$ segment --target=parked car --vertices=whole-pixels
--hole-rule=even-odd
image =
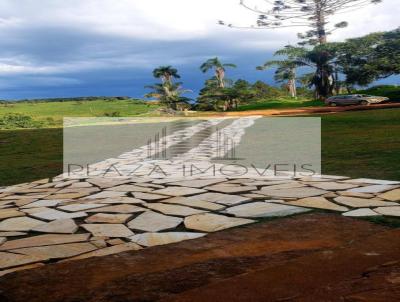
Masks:
[[[347,105],[369,105],[375,103],[379,103],[390,100],[386,97],[375,96],[360,94],[354,94],[352,95],[343,95],[333,96],[327,99],[326,99],[325,103],[330,106]]]

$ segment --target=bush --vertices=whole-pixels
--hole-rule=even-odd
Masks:
[[[360,90],[356,93],[378,96],[388,97],[390,100],[395,101],[400,101],[400,86],[394,85],[377,85],[379,86],[374,86],[364,90]]]
[[[43,125],[39,122],[33,120],[31,116],[15,113],[10,113],[0,117],[0,129],[6,129],[27,128],[37,128]]]
[[[116,111],[112,112],[106,112],[105,111],[104,116],[109,117],[119,117],[121,116],[120,112]]]

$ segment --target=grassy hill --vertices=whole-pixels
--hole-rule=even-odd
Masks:
[[[77,117],[122,116],[136,116],[147,115],[159,108],[159,105],[143,101],[130,99],[96,99],[92,100],[51,101],[12,102],[0,104],[0,129],[27,128],[56,127],[61,126],[63,117]]]

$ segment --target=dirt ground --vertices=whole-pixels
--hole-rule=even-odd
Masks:
[[[400,301],[400,229],[392,229],[364,221],[326,213],[311,213],[261,223],[211,234],[199,239],[110,256],[47,265],[36,269],[16,272],[0,278],[0,301],[5,302],[23,301],[82,302],[175,301],[366,301]]]

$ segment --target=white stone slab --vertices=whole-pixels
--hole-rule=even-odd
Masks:
[[[251,200],[251,198],[245,197],[238,195],[234,195],[219,193],[213,193],[209,193],[199,194],[199,195],[188,197],[189,200],[200,201],[205,201],[217,203],[225,205],[233,205],[242,203]]]
[[[48,223],[43,224],[33,228],[32,231],[40,232],[45,233],[51,233],[70,234],[74,233],[78,230],[78,226],[73,219],[63,219],[59,220],[55,220]]]
[[[44,222],[39,220],[28,217],[17,217],[15,218],[11,218],[4,220],[0,222],[0,231],[29,231],[33,228],[42,224],[44,224]]]
[[[243,225],[248,224],[255,222],[254,220],[239,218],[230,217],[226,216],[209,213],[200,214],[186,217],[184,222],[186,228],[199,231],[206,232],[213,232],[225,229]]]
[[[147,247],[167,244],[179,242],[181,241],[194,239],[202,237],[206,235],[205,233],[178,232],[166,232],[164,233],[148,233],[138,234],[131,237],[130,238],[132,241],[142,246],[147,246]]]
[[[38,212],[32,213],[30,215],[40,219],[49,220],[47,221],[55,220],[73,218],[87,217],[87,213],[83,212],[79,212],[69,213],[49,208],[43,208],[45,209],[40,209],[42,210]]]
[[[255,202],[253,203],[249,203],[236,206],[229,208],[224,211],[226,213],[232,214],[238,217],[279,217],[291,215],[299,213],[302,213],[310,211],[310,209],[306,209],[301,207],[291,206],[280,204],[269,203],[259,202]]]
[[[347,212],[342,214],[343,216],[354,217],[362,217],[375,216],[379,216],[380,214],[368,208],[360,208],[362,209],[358,209]]]
[[[340,197],[335,198],[334,201],[347,206],[355,208],[377,207],[386,206],[393,206],[397,205],[396,203],[383,201],[382,200],[372,199],[367,199],[351,197],[340,196]]]
[[[175,228],[184,220],[181,218],[164,215],[150,211],[140,214],[140,215],[128,223],[128,227],[135,230],[139,230],[149,232],[156,232],[160,231]]]
[[[394,206],[390,207],[379,207],[374,209],[377,213],[388,216],[391,216],[400,217],[400,206]]]
[[[343,206],[341,206],[327,200],[326,198],[322,197],[307,197],[309,198],[305,198],[294,201],[288,201],[287,203],[288,205],[292,205],[310,208],[314,208],[321,209],[337,211],[344,212],[349,210],[349,209]]]
[[[192,208],[185,206],[169,204],[157,203],[150,203],[146,205],[148,206],[147,207],[153,210],[155,210],[164,214],[176,216],[188,216],[198,214],[206,212],[205,211]]]
[[[391,190],[395,188],[396,188],[396,186],[390,185],[370,185],[372,186],[368,186],[356,188],[348,190],[349,192],[366,193],[379,193]]]
[[[137,213],[146,211],[146,209],[135,205],[127,204],[123,204],[121,205],[117,205],[109,206],[88,210],[85,212],[96,213],[120,213],[122,214]]]
[[[135,234],[123,224],[82,224],[81,227],[82,227],[91,233],[95,236],[114,237],[129,237]]]
[[[171,186],[166,188],[153,191],[154,194],[168,195],[171,196],[185,196],[203,193],[207,192],[206,190],[194,188],[177,186]]]

